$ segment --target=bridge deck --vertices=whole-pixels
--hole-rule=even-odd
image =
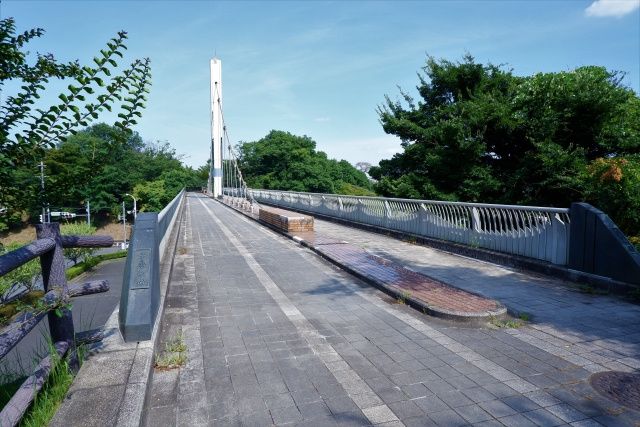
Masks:
[[[210,199],[189,194],[183,230],[169,291],[162,335],[166,340],[182,328],[188,348],[188,366],[176,371],[155,371],[147,425],[279,425],[288,423],[310,425],[514,425],[587,425],[594,420],[606,425],[632,425],[640,420],[639,414],[598,396],[586,381],[592,371],[609,369],[630,370],[640,367],[639,308],[608,297],[578,294],[548,279],[523,275],[501,268],[316,220],[316,229],[331,237],[362,245],[390,259],[428,270],[427,274],[500,300],[512,308],[533,313],[534,323],[521,329],[465,328],[425,316],[405,306],[396,304],[382,293],[331,266],[306,249],[279,236]]]

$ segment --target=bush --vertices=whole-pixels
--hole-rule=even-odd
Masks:
[[[95,234],[96,228],[84,223],[70,223],[61,225],[61,235],[91,235]],[[78,260],[84,261],[94,253],[96,249],[92,248],[68,248],[64,250],[64,256],[74,262],[74,265],[78,263]]]
[[[84,261],[71,267],[66,270],[66,277],[68,281],[78,276],[84,272],[91,269],[103,261],[114,259],[122,258],[127,256],[127,250],[122,250],[116,252],[94,256],[90,256]]]

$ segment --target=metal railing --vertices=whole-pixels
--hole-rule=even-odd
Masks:
[[[250,189],[249,193],[258,202],[284,207],[418,236],[438,239],[546,261],[559,265],[566,265],[568,260],[569,222],[569,209],[540,207],[436,201],[357,196]]]
[[[39,303],[31,310],[24,311],[16,315],[0,328],[0,359],[4,358],[47,315],[52,346],[55,353],[42,359],[32,374],[27,378],[0,412],[0,426],[14,426],[18,424],[35,397],[44,384],[55,364],[54,358],[70,354],[70,367],[75,370],[78,366],[75,346],[77,337],[74,330],[72,314],[68,304],[70,298],[109,291],[108,283],[102,280],[68,286],[65,273],[65,263],[62,248],[95,247],[109,247],[113,245],[113,239],[108,236],[61,236],[58,222],[36,225],[37,240],[27,245],[0,256],[0,276],[4,276],[24,264],[39,257],[41,266],[44,294]]]

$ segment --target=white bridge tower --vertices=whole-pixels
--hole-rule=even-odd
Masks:
[[[222,109],[222,93],[221,70],[221,62],[218,58],[210,59],[210,68],[211,84],[210,82],[211,99],[210,103],[211,107],[211,162],[209,174],[208,191],[213,197],[217,198],[222,195],[222,134],[223,130]]]

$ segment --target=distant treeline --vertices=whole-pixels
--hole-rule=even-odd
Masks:
[[[311,192],[364,195],[376,195],[372,191],[372,186],[367,176],[345,160],[338,161],[327,157],[326,153],[316,150],[316,143],[309,136],[297,136],[284,131],[273,130],[259,141],[239,143],[238,147],[240,167],[249,187],[256,188]]]
[[[41,205],[44,200],[56,211],[62,208],[81,209],[90,203],[92,214],[103,218],[121,213],[121,202],[125,197],[127,210],[131,210],[132,198],[123,196],[127,193],[133,194],[138,200],[138,211],[160,211],[184,186],[199,187],[206,184],[208,172],[207,166],[195,170],[182,164],[174,149],[167,143],[145,143],[137,133],[129,134],[115,127],[104,124],[97,124],[81,131],[46,151],[43,161],[45,168],[45,193],[40,192],[40,174],[37,160],[10,170],[8,186],[13,189],[11,194],[5,196],[6,213],[0,217],[0,231],[12,226],[19,226],[26,221],[37,222],[41,211]]]

